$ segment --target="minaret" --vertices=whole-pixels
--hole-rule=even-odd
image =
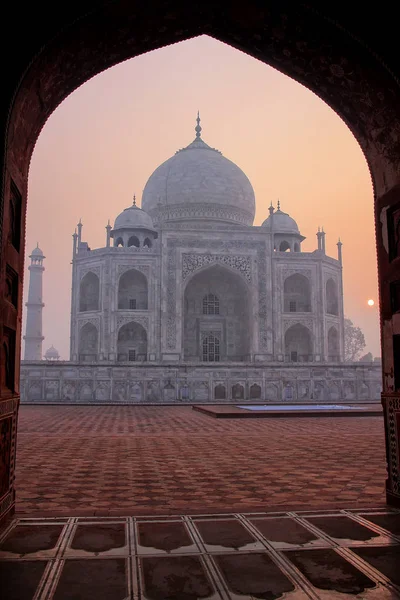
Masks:
[[[342,265],[342,245],[343,245],[340,239],[340,237],[337,244],[338,250],[338,260],[341,265]]]
[[[107,248],[110,247],[110,233],[112,228],[110,224],[110,222],[108,219],[108,223],[105,229],[106,229],[106,246]]]
[[[319,225],[318,227],[318,231],[316,235],[317,235],[318,246],[318,250],[321,250],[322,248],[321,237],[321,233]]]
[[[325,235],[326,235],[322,226],[321,235],[321,249],[324,254],[326,253],[325,240]]]
[[[78,253],[80,249],[81,240],[82,236],[82,229],[83,225],[81,220],[80,218],[78,225],[77,224],[78,234],[78,241],[77,239],[78,245]]]
[[[27,310],[26,330],[24,338],[25,344],[24,360],[34,361],[38,361],[42,360],[42,343],[44,338],[42,334],[42,312],[44,305],[42,301],[42,277],[44,269],[43,264],[44,255],[38,244],[30,256],[31,262],[29,267],[30,275],[28,296],[28,300],[26,304]]]

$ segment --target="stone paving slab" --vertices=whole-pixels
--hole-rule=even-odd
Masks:
[[[121,406],[21,406],[18,427],[16,484],[18,514],[88,516],[139,514],[145,515],[220,512],[247,512],[314,508],[355,508],[384,505],[384,487],[386,476],[383,423],[380,417],[360,418],[301,418],[226,420],[212,419],[187,407]]]
[[[392,526],[400,516],[400,511],[374,508],[367,510],[308,511],[249,513],[189,515],[127,516],[120,518],[69,517],[58,518],[15,518],[0,536],[0,575],[2,598],[9,600],[107,600],[196,600],[201,598],[215,600],[273,600],[283,596],[297,600],[368,598],[379,600],[400,598],[399,562],[400,556],[400,536],[375,523],[376,519]],[[342,541],[336,537],[336,522],[341,522],[340,533],[347,523],[347,539]],[[361,538],[358,534],[360,525],[371,533]],[[371,545],[369,541],[378,535],[380,544]]]

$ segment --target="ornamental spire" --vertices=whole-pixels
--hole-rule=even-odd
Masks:
[[[199,111],[198,111],[196,120],[197,122],[197,126],[195,127],[196,135],[196,139],[197,139],[201,138],[201,134],[202,128],[200,125],[200,120]]]
[[[136,196],[134,193],[133,200],[133,206],[136,207]]]
[[[277,210],[280,211],[280,201],[278,198],[277,205]]]

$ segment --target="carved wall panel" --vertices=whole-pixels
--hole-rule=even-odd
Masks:
[[[94,266],[90,267],[82,267],[79,271],[79,280],[82,280],[85,275],[86,275],[90,272],[96,275],[100,278],[101,268],[100,266]]]
[[[132,314],[130,315],[117,315],[117,331],[125,324],[132,322],[137,323],[143,326],[147,333],[148,332],[149,324],[149,319],[147,316]]]
[[[251,257],[249,256],[213,254],[199,254],[195,253],[187,254],[186,253],[182,255],[182,280],[185,280],[192,274],[205,266],[209,266],[215,264],[220,264],[228,266],[237,271],[250,283],[252,279],[252,272]]]
[[[80,331],[85,324],[90,324],[99,329],[100,322],[100,318],[98,317],[94,317],[92,318],[82,319],[78,319],[78,330]]]
[[[294,319],[284,319],[283,322],[283,328],[284,334],[291,326],[299,324],[304,326],[305,327],[310,330],[311,334],[313,332],[314,322],[312,319],[292,318]]]
[[[124,273],[131,270],[136,270],[141,272],[148,278],[149,278],[150,270],[150,265],[145,265],[135,262],[134,264],[130,263],[131,264],[119,264],[117,267],[117,274],[118,278]]]

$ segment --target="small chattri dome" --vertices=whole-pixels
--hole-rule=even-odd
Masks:
[[[272,221],[272,228],[275,233],[286,233],[295,234],[299,235],[299,229],[297,224],[295,220],[288,214],[282,211],[279,208],[274,212],[262,223],[262,227],[271,228],[271,219]]]
[[[47,360],[58,360],[60,357],[58,350],[52,345],[49,349],[46,350],[44,357]]]
[[[31,254],[31,256],[42,257],[44,256],[43,252],[39,247],[37,242],[37,245],[33,250]]]
[[[114,225],[114,231],[125,229],[141,229],[151,231],[155,231],[152,219],[150,215],[136,205],[135,198],[134,200],[134,204],[126,209],[116,217]]]

